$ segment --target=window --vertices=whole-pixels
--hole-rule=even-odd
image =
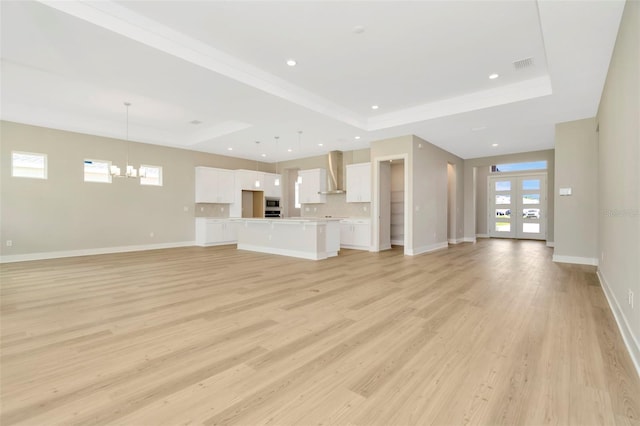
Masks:
[[[47,155],[45,154],[12,151],[12,177],[21,177],[43,179],[47,179]]]
[[[111,178],[110,171],[111,161],[84,159],[84,182],[96,182],[111,183]]]
[[[145,165],[141,165],[139,169],[140,181],[140,185],[162,186],[162,167],[158,166]]]
[[[296,180],[294,187],[295,200],[295,208],[301,208],[300,198],[299,196],[300,184],[299,180]]]
[[[533,162],[514,163],[506,164],[500,164],[491,166],[491,173],[502,172],[526,171],[528,170],[547,170],[547,161],[535,161]]]

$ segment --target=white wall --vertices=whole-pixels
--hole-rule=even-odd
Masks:
[[[627,1],[601,100],[597,117],[599,127],[598,172],[599,190],[598,205],[599,275],[623,335],[640,373],[640,136],[640,3],[636,1]],[[628,302],[628,290],[634,291],[634,308]]]

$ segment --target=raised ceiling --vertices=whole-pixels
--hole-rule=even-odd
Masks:
[[[332,149],[347,150],[369,147],[370,141],[412,133],[463,158],[468,158],[553,148],[554,123],[595,116],[625,1],[587,1],[565,2],[520,0],[516,1],[334,2],[87,1],[2,1],[2,44],[1,119],[116,138],[125,138],[125,101],[130,102],[130,140],[266,161],[278,161],[320,154]],[[513,63],[531,58],[529,65],[518,68]],[[296,59],[296,67],[287,66],[286,59]],[[488,79],[495,72],[500,78]]]

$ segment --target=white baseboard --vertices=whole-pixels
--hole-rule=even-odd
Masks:
[[[463,240],[463,242],[477,243],[475,242],[477,241],[475,237],[464,237]]]
[[[185,241],[187,242],[164,243],[145,245],[125,246],[75,250],[46,252],[23,254],[0,256],[0,263],[6,263],[50,259],[72,257],[106,254],[130,252],[182,247],[194,246],[196,241]]]
[[[598,270],[597,275],[599,279],[600,283],[615,319],[635,368],[639,377],[640,375],[640,344],[636,339],[632,332],[628,322],[614,294],[604,276],[601,270]]]
[[[598,259],[596,258],[579,257],[558,255],[554,254],[552,258],[553,261],[559,263],[566,263],[586,265],[598,266]]]
[[[459,238],[455,239],[448,239],[448,243],[451,244],[458,244],[463,242],[465,240],[462,238]]]
[[[391,245],[404,246],[404,239],[400,239],[402,240],[391,240]]]
[[[476,234],[476,238],[490,238],[489,234]]]
[[[555,243],[552,241],[547,241],[546,244],[547,247],[553,247],[551,248],[555,247]]]
[[[419,247],[415,249],[409,249],[405,248],[405,254],[412,255],[417,255],[426,253],[434,251],[448,248],[448,242],[443,242],[425,246]]]

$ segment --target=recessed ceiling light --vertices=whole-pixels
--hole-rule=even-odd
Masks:
[[[364,26],[360,25],[358,25],[353,28],[353,32],[356,34],[362,34],[365,30]]]
[[[226,148],[229,150],[227,151],[231,151],[234,149],[231,147]]]
[[[292,148],[288,148],[287,150],[288,152],[292,152]]]
[[[291,67],[293,67],[297,65],[297,62],[293,59],[288,59],[286,62],[287,65]]]
[[[265,157],[268,155],[264,153],[260,155],[262,156],[260,157]]]
[[[498,143],[494,143],[490,146],[495,147],[499,146],[498,145]]]
[[[321,147],[323,146],[323,143],[318,143],[318,146]]]
[[[358,140],[362,137],[359,136],[355,136],[355,139]]]
[[[373,105],[372,104],[371,109],[376,110],[380,107],[377,105]]]
[[[489,75],[489,79],[497,79],[499,76],[499,74],[495,73],[493,73]]]

